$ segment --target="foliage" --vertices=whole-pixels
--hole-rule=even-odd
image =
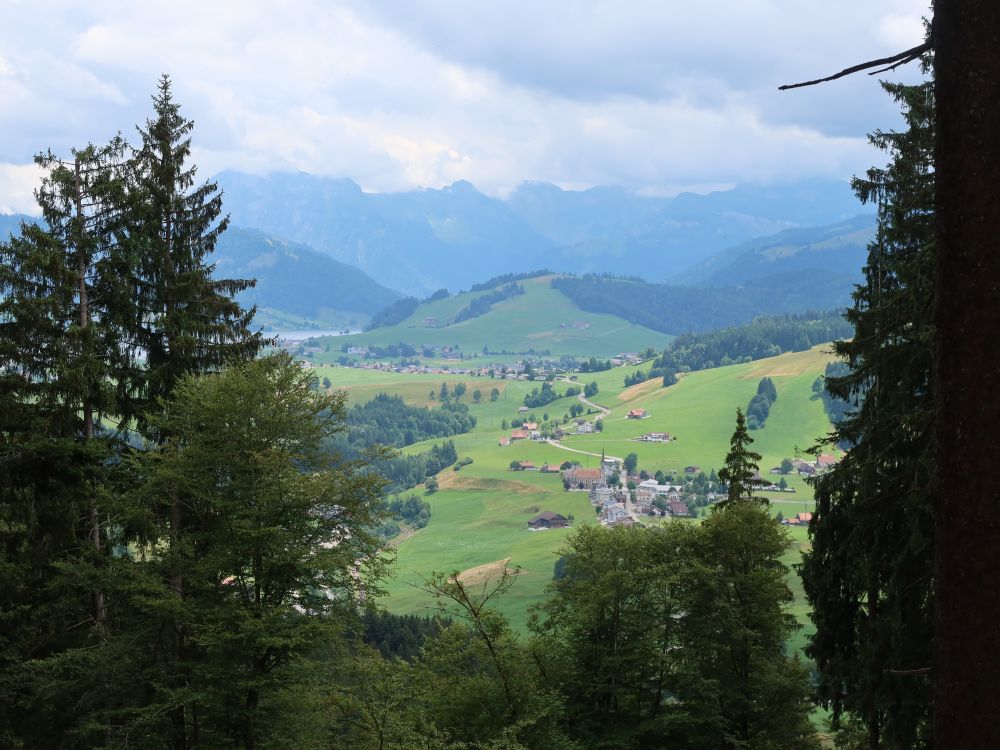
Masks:
[[[484,291],[495,288],[502,285],[518,281],[541,277],[552,273],[545,269],[519,273],[509,273],[496,276],[481,283],[473,284],[470,288],[470,292]]]
[[[413,615],[396,615],[382,610],[366,609],[361,616],[362,637],[364,642],[377,649],[383,659],[401,659],[408,662],[414,661],[419,655],[425,642],[440,635],[445,628],[451,625],[451,620],[440,616],[421,617]]]
[[[746,415],[749,429],[753,430],[760,429],[764,427],[772,405],[777,398],[777,392],[773,382],[769,377],[763,377],[759,383],[757,392],[748,404]]]
[[[663,377],[665,386],[676,384],[675,373],[706,369],[775,356],[787,351],[803,351],[815,345],[851,335],[850,327],[838,313],[804,313],[806,314],[758,318],[747,324],[700,333],[685,333],[675,338],[661,356],[655,360],[647,378]]]
[[[842,281],[823,278],[822,274],[807,274],[795,273],[762,279],[738,288],[703,288],[650,283],[637,279],[598,275],[556,278],[550,283],[585,311],[616,315],[632,323],[670,334],[708,331],[729,326],[739,326],[763,315],[784,315],[810,309],[814,306],[837,307],[848,299]]]
[[[413,407],[406,405],[401,397],[381,393],[368,402],[351,407],[347,414],[347,423],[350,429],[335,440],[335,446],[354,455],[375,444],[397,447],[402,447],[433,438],[454,436],[471,431],[475,427],[476,419],[470,415],[466,405],[451,401],[442,404],[440,408]],[[442,393],[447,396],[447,386],[442,384]]]
[[[754,494],[755,490],[768,483],[759,478],[759,463],[761,455],[750,450],[753,440],[748,431],[746,419],[741,409],[737,409],[736,420],[736,428],[731,439],[731,448],[725,459],[725,465],[718,472],[718,479],[727,485],[727,498],[718,503],[719,507],[744,504],[767,504],[767,500]]]
[[[782,608],[790,597],[779,558],[789,544],[781,529],[759,508],[746,506],[716,513],[701,527],[678,522],[656,529],[604,529],[586,525],[566,540],[547,599],[534,612],[532,623],[550,680],[562,686],[565,695],[567,727],[582,746],[627,748],[814,747],[808,720],[806,671],[781,653],[792,622]],[[761,705],[782,705],[782,711],[758,710]]]
[[[584,373],[593,373],[605,371],[612,369],[613,365],[611,360],[599,360],[592,356],[591,358],[580,363],[578,367],[579,372]]]
[[[932,683],[928,660],[933,652],[934,610],[934,421],[933,315],[935,254],[934,243],[934,110],[933,81],[916,86],[882,84],[892,97],[902,104],[907,128],[904,132],[875,132],[870,143],[891,155],[886,168],[874,168],[854,183],[858,196],[878,206],[877,239],[870,245],[864,283],[858,287],[846,317],[855,330],[852,339],[836,343],[834,351],[844,359],[847,372],[824,380],[831,397],[852,406],[834,426],[830,440],[850,446],[845,458],[815,483],[816,508],[810,528],[813,549],[803,558],[802,577],[817,629],[806,651],[818,665],[820,699],[832,709],[835,725],[844,714],[867,732],[869,747],[930,748]]]
[[[546,405],[559,398],[563,397],[556,393],[551,383],[543,382],[541,389],[535,388],[529,393],[525,395],[524,401],[524,405],[533,408],[538,408]]]
[[[388,305],[374,314],[365,329],[367,331],[398,324],[414,313],[421,302],[416,297],[405,297]]]
[[[492,292],[477,297],[455,314],[452,323],[459,323],[485,314],[491,310],[494,304],[524,294],[524,287],[515,283],[511,283]]]
[[[599,392],[599,387],[597,382],[592,382],[587,384],[584,388],[584,397],[591,398]]]

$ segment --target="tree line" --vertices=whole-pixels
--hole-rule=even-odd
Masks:
[[[741,324],[763,315],[779,315],[806,309],[831,308],[844,304],[849,296],[841,281],[825,279],[821,272],[812,275],[792,274],[758,280],[745,286],[720,288],[692,287],[645,282],[640,279],[591,274],[580,277],[565,276],[553,279],[551,284],[585,311],[615,315],[628,321],[663,333],[700,332]]]
[[[627,386],[662,376],[665,386],[676,383],[676,373],[719,367],[774,356],[790,351],[803,351],[819,344],[850,337],[853,332],[851,325],[837,312],[813,312],[804,314],[761,317],[742,325],[699,333],[686,333],[676,337],[659,357],[653,363],[650,372],[636,371],[624,381]]]

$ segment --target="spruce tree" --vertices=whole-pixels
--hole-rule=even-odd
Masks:
[[[45,175],[36,194],[43,222],[22,224],[19,235],[0,245],[0,536],[2,543],[0,586],[5,634],[1,670],[11,683],[0,686],[0,703],[10,710],[8,726],[27,744],[41,746],[72,733],[73,714],[52,712],[52,701],[38,701],[37,687],[81,706],[84,689],[72,678],[52,681],[46,660],[60,660],[67,654],[95,653],[108,636],[107,568],[108,564],[107,480],[116,438],[101,425],[117,412],[110,383],[120,375],[120,334],[111,323],[121,295],[116,234],[123,142],[117,138],[106,146],[76,150],[69,162],[46,153],[35,159]]]
[[[154,116],[138,129],[141,140],[130,161],[128,240],[139,263],[135,276],[134,294],[140,305],[141,317],[134,321],[138,332],[134,344],[145,354],[146,364],[121,383],[128,408],[122,419],[136,419],[141,431],[148,432],[148,415],[155,410],[156,400],[167,396],[181,377],[187,373],[210,371],[254,357],[265,342],[249,328],[256,309],[244,310],[233,297],[256,283],[252,280],[214,279],[210,256],[220,235],[228,225],[228,216],[222,216],[222,197],[213,181],[196,186],[197,167],[189,164],[193,121],[184,118],[172,94],[170,77],[163,75],[153,98]]]
[[[878,205],[878,225],[861,284],[845,317],[855,328],[854,336],[833,346],[851,369],[847,375],[825,379],[831,395],[856,406],[835,427],[828,440],[850,447],[842,461],[815,482],[816,508],[810,530],[812,549],[804,557],[801,573],[817,629],[807,649],[818,669],[820,698],[832,710],[835,723],[845,716],[866,730],[868,747],[913,748],[929,747],[934,604],[933,587],[934,370],[933,363],[934,257],[934,109],[933,82],[915,86],[883,84],[887,92],[902,105],[907,127],[903,132],[875,132],[869,141],[892,157],[886,168],[874,168],[853,184],[861,200]]]
[[[759,462],[762,456],[749,448],[753,440],[748,431],[747,422],[742,410],[737,407],[736,428],[731,439],[731,448],[725,459],[725,465],[718,472],[718,479],[728,485],[727,497],[716,505],[721,508],[741,503],[760,503],[767,504],[767,500],[754,494],[755,490],[767,484],[759,477]]]

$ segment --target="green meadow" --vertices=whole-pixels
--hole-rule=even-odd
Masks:
[[[337,358],[343,345],[385,345],[403,342],[414,345],[459,347],[466,355],[481,353],[485,345],[491,351],[550,351],[554,356],[609,357],[621,351],[640,351],[650,346],[662,351],[671,336],[639,326],[612,315],[583,312],[572,301],[550,286],[552,275],[519,281],[525,290],[524,294],[495,304],[487,314],[458,323],[447,325],[459,310],[486,292],[462,293],[449,298],[421,304],[412,315],[398,324],[363,333],[323,340],[331,345],[331,352],[318,357],[324,361]],[[426,327],[425,318],[436,318],[440,327]],[[579,329],[568,324],[585,321],[589,327]]]
[[[787,354],[765,360],[686,374],[673,386],[664,388],[655,380],[625,389],[623,377],[637,368],[578,375],[578,383],[598,382],[599,393],[590,400],[610,409],[602,433],[566,436],[562,446],[584,452],[575,453],[547,443],[524,441],[500,447],[501,421],[516,418],[525,396],[537,383],[448,375],[410,375],[335,367],[319,369],[320,377],[329,377],[335,388],[346,388],[351,402],[360,403],[381,392],[398,393],[410,404],[436,407],[440,402],[429,398],[430,390],[464,381],[468,390],[462,400],[479,421],[476,430],[453,438],[459,455],[474,459],[458,473],[449,468],[438,475],[439,491],[424,497],[432,504],[432,517],[428,526],[397,545],[395,572],[386,586],[385,606],[398,613],[425,613],[434,603],[418,584],[433,572],[465,572],[468,580],[478,584],[496,572],[504,560],[521,569],[518,580],[500,607],[516,628],[525,628],[529,606],[542,598],[563,540],[571,530],[527,531],[526,521],[543,509],[574,516],[574,526],[593,521],[595,513],[585,492],[564,492],[559,474],[508,470],[511,460],[558,464],[568,459],[596,467],[601,452],[620,457],[636,452],[641,469],[678,473],[691,464],[707,472],[720,467],[729,446],[737,407],[745,407],[765,374],[773,379],[779,395],[764,428],[753,433],[764,477],[770,468],[812,446],[830,428],[820,400],[812,393],[812,385],[831,357],[825,346],[807,351]],[[786,479],[797,492],[771,493],[772,511],[788,515],[813,509],[811,488],[795,474]],[[576,399],[570,396],[531,411],[537,416],[562,416]],[[791,611],[807,626],[807,612],[797,575],[790,580],[796,599]],[[678,438],[667,444],[638,443],[634,438],[651,431],[667,431]],[[789,530],[796,544],[785,562],[795,564],[806,541],[804,527]],[[644,408],[650,416],[639,420],[625,418],[630,409]],[[434,440],[406,447],[406,452],[425,451]],[[482,403],[474,404],[470,396],[476,387],[484,394]],[[798,632],[792,644],[800,648],[809,630]],[[502,392],[496,403],[488,400],[493,386]],[[557,393],[569,384],[556,382]]]

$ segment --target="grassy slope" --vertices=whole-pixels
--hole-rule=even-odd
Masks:
[[[469,407],[480,421],[475,432],[454,438],[460,456],[471,456],[475,462],[457,473],[449,469],[438,476],[442,490],[428,497],[434,510],[430,525],[399,546],[396,575],[388,584],[387,607],[398,612],[421,612],[431,604],[429,596],[412,585],[433,571],[465,570],[507,558],[523,568],[521,577],[501,606],[516,628],[524,628],[529,605],[540,600],[551,575],[556,553],[569,530],[526,532],[524,523],[539,509],[574,515],[578,524],[595,516],[585,494],[563,492],[559,475],[508,471],[511,459],[556,463],[572,458],[594,467],[598,459],[565,451],[546,444],[522,442],[499,448],[500,421],[515,417],[524,394],[536,384],[454,376],[409,376],[341,368],[322,369],[334,383],[346,386],[354,402],[366,400],[381,391],[399,392],[410,404],[431,404],[426,395],[443,381],[468,383],[469,394],[462,400],[471,404],[471,391],[478,387],[486,398],[494,385],[505,392],[506,398]],[[676,385],[663,390],[655,381],[624,390],[622,369],[580,376],[580,382],[598,381],[600,392],[591,400],[611,408],[603,433],[568,437],[562,442],[571,448],[619,456],[637,452],[640,468],[678,470],[691,463],[707,470],[721,466],[731,436],[736,407],[746,405],[764,374],[773,377],[779,395],[765,428],[754,433],[756,449],[763,454],[762,472],[799,449],[808,447],[829,428],[820,400],[814,399],[810,386],[830,358],[822,346],[807,352],[782,355],[768,360],[688,374]],[[788,514],[812,508],[811,490],[795,475],[788,481],[798,492],[772,495],[773,510]],[[640,444],[627,438],[658,430],[669,431],[680,439],[665,445]],[[797,576],[791,582],[797,598],[792,611],[804,623],[805,606]],[[534,411],[562,415],[575,399],[568,398]],[[796,546],[786,562],[794,563],[805,540],[805,529],[791,529]],[[639,421],[623,419],[629,408],[646,408],[651,416]],[[796,646],[803,644],[807,629],[793,639]],[[428,446],[417,444],[406,450],[419,452]]]
[[[335,359],[342,344],[367,344],[384,345],[401,342],[439,346],[458,346],[467,354],[481,352],[484,344],[494,351],[548,350],[557,355],[609,357],[621,351],[638,351],[650,346],[662,349],[670,337],[611,315],[584,312],[560,292],[550,287],[550,276],[519,281],[526,293],[496,304],[489,313],[463,322],[439,328],[425,328],[422,321],[427,317],[435,317],[443,323],[472,300],[489,292],[467,293],[421,305],[411,316],[397,325],[335,339]],[[578,320],[587,321],[591,325],[588,329],[559,328],[559,324]]]

